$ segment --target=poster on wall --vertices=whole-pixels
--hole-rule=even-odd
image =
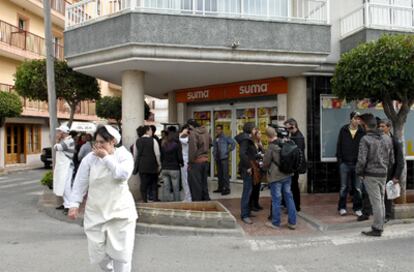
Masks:
[[[344,124],[349,124],[349,117],[351,112],[355,110],[361,113],[370,113],[381,118],[387,118],[383,110],[382,104],[373,102],[368,99],[364,99],[359,101],[349,102],[330,95],[320,95],[320,111],[321,125],[320,130],[321,152],[321,161],[336,161],[336,147],[339,131]],[[407,118],[404,132],[406,147],[406,156],[407,160],[414,160],[414,107],[413,107]]]

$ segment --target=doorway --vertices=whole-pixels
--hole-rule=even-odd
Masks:
[[[8,164],[25,163],[26,160],[25,155],[25,129],[24,125],[11,124],[7,124],[5,128],[6,132],[6,139],[5,144],[6,146],[5,163]]]
[[[268,143],[267,138],[265,135],[265,130],[268,124],[277,119],[278,112],[277,105],[277,96],[267,97],[267,101],[256,101],[228,103],[220,103],[204,105],[190,105],[188,113],[193,118],[201,125],[204,125],[209,131],[212,139],[214,140],[215,136],[215,127],[219,124],[223,125],[223,130],[225,135],[233,138],[238,134],[242,132],[244,124],[248,122],[254,122],[262,134],[262,142],[265,148],[267,147]],[[239,159],[239,147],[237,143],[235,148],[230,157],[230,163],[229,172],[232,180],[234,181],[240,178],[237,172]],[[214,161],[212,158],[212,149],[210,155],[210,177],[216,177],[216,167]]]

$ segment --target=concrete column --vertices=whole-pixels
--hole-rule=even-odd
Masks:
[[[177,105],[176,100],[175,93],[176,92],[172,91],[168,93],[168,122],[171,123],[176,123],[177,121]]]
[[[187,123],[186,122],[188,118],[187,115],[187,104],[183,103],[177,103],[177,122],[181,124]]]
[[[139,126],[144,124],[144,72],[132,70],[122,72],[122,137],[123,145],[129,150],[130,145],[134,144],[137,138],[136,129]],[[130,189],[136,200],[140,199],[139,188],[139,181],[138,176],[132,176],[128,182]]]
[[[305,137],[305,144],[307,137],[307,98],[306,77],[292,77],[288,79],[288,84],[287,107],[287,118],[293,118],[297,121],[299,129]],[[307,192],[307,182],[306,175],[300,175],[299,181],[299,185],[302,192]],[[306,150],[308,147],[306,145]]]

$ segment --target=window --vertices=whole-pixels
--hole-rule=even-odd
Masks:
[[[28,29],[28,21],[27,19],[20,16],[18,18],[18,28],[21,30],[27,31]]]
[[[30,153],[40,153],[41,149],[41,126],[39,125],[28,125],[26,126],[27,136],[27,152]]]

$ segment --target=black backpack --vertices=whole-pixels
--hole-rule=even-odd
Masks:
[[[279,170],[283,173],[287,174],[291,174],[297,172],[300,174],[306,173],[307,165],[305,157],[302,151],[292,140],[289,140],[278,145],[281,147],[280,154],[280,161]]]

